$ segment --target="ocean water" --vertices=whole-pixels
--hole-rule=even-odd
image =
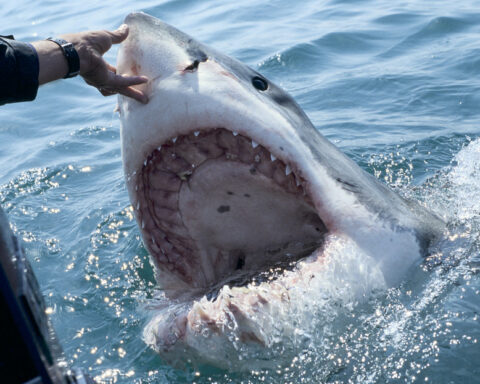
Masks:
[[[356,162],[403,195],[418,200],[448,221],[450,235],[432,250],[430,257],[415,264],[399,286],[372,291],[361,301],[345,299],[326,327],[319,325],[315,335],[288,363],[282,362],[269,369],[231,372],[205,365],[172,368],[142,341],[142,332],[149,319],[148,305],[157,292],[152,268],[134,222],[122,175],[118,117],[113,111],[116,99],[103,97],[80,79],[61,81],[43,86],[34,102],[0,107],[0,203],[25,247],[47,302],[49,313],[70,364],[84,368],[101,383],[386,383],[480,383],[480,41],[480,11],[476,2],[338,0],[291,2],[284,0],[229,2],[214,0],[131,1],[22,1],[1,3],[2,25],[0,34],[15,34],[15,38],[30,41],[73,31],[117,27],[128,13],[139,9],[164,20],[208,44],[247,63],[290,92],[307,113],[316,127]],[[115,62],[116,47],[105,55],[110,62]]]

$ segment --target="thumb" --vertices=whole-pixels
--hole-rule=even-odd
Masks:
[[[127,24],[122,24],[117,30],[109,32],[111,37],[112,43],[112,44],[116,44],[120,43],[125,40],[128,35],[129,29]]]

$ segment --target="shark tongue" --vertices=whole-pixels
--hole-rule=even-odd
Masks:
[[[139,207],[137,213],[145,243],[159,268],[175,275],[193,288],[207,289],[227,278],[239,270],[257,272],[281,261],[294,260],[307,255],[320,246],[324,235],[327,231],[292,169],[260,145],[243,136],[220,128],[175,138],[157,148],[145,163],[139,188]]]
[[[319,232],[315,229],[322,225],[313,208],[302,199],[286,191],[271,179],[258,172],[250,165],[222,159],[214,159],[203,163],[193,174],[188,183],[183,183],[180,191],[179,206],[184,223],[196,244],[201,256],[201,268],[207,280],[213,282],[230,274],[237,269],[258,270],[286,258],[293,259],[304,252],[305,248],[311,249],[311,243],[319,240]]]

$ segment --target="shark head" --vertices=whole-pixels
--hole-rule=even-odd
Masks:
[[[385,267],[395,269],[396,276],[401,273],[396,266],[411,265],[412,253],[417,257],[443,229],[442,221],[415,203],[402,198],[360,168],[320,134],[290,95],[259,73],[244,64],[198,42],[186,34],[155,18],[142,13],[132,13],[125,19],[130,31],[118,54],[117,71],[129,75],[145,75],[151,80],[141,88],[149,96],[149,103],[144,105],[123,96],[119,97],[123,162],[128,191],[144,243],[155,263],[161,285],[170,296],[204,293],[239,276],[247,276],[277,264],[293,262],[312,254],[320,254],[326,237],[335,232],[348,236],[363,246],[370,246],[380,260],[398,242],[397,253]]]

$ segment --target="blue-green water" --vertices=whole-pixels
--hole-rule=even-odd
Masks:
[[[277,369],[233,374],[207,366],[173,369],[142,342],[142,331],[149,317],[145,306],[156,292],[153,272],[131,213],[122,173],[119,140],[119,120],[113,112],[116,99],[104,97],[78,79],[58,82],[41,87],[36,102],[4,106],[0,110],[0,202],[27,251],[45,296],[51,317],[70,363],[87,369],[99,382],[110,383],[241,383],[397,382],[480,383],[480,258],[479,253],[480,239],[480,13],[477,2],[469,0],[463,2],[338,0],[291,2],[284,0],[231,2],[190,0],[121,2],[88,0],[68,2],[55,0],[30,2],[1,2],[2,34],[14,33],[17,38],[29,41],[67,32],[101,28],[115,28],[129,12],[140,9],[170,23],[205,42],[249,64],[292,93],[319,130],[368,171],[404,194],[419,200],[447,219],[454,236],[434,250],[435,258],[415,266],[400,286],[373,294],[365,303],[354,303],[335,321],[339,323],[320,336],[288,364],[281,364]],[[113,63],[116,52],[115,48],[105,56]]]

